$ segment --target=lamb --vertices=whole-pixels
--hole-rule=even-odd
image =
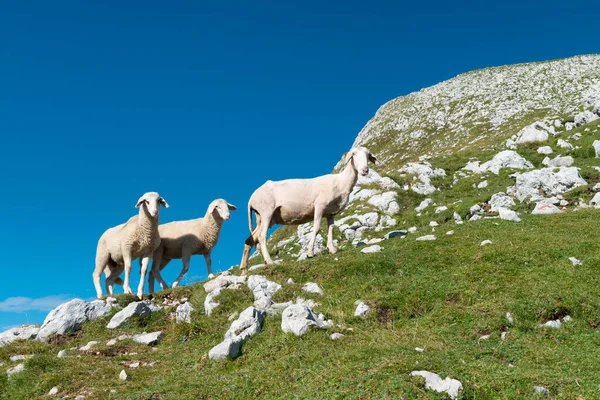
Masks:
[[[137,296],[141,299],[143,295],[145,276],[151,256],[160,243],[158,227],[160,204],[169,209],[167,202],[156,192],[146,192],[138,201],[135,207],[140,209],[138,215],[132,217],[125,223],[109,229],[104,232],[99,240],[97,248],[95,269],[93,273],[93,279],[98,299],[103,296],[100,280],[102,272],[105,271],[107,293],[112,296],[114,283],[123,284],[125,293],[132,293],[130,285],[130,275],[132,267],[132,260],[139,257],[141,266],[141,278],[138,288]],[[123,283],[119,277],[120,273],[124,268],[125,278]]]
[[[290,225],[297,225],[308,222],[313,221],[313,231],[308,246],[308,257],[312,257],[315,239],[320,227],[321,218],[327,218],[328,229],[327,248],[331,254],[337,252],[332,241],[334,216],[346,207],[351,192],[357,181],[359,171],[364,177],[369,172],[368,161],[378,164],[377,160],[366,147],[355,147],[346,154],[344,160],[345,167],[342,172],[335,174],[329,174],[310,179],[292,179],[274,182],[268,181],[253,192],[248,204],[248,213],[249,227],[251,235],[246,239],[240,269],[245,274],[251,249],[255,245],[260,249],[266,264],[273,264],[266,245],[266,238],[269,228],[275,224]],[[252,211],[256,212],[256,228],[252,228]]]
[[[204,255],[209,276],[212,276],[211,253],[218,241],[223,221],[230,219],[230,210],[238,210],[235,206],[222,199],[217,199],[211,202],[204,217],[191,220],[177,221],[160,225],[159,230],[161,242],[154,252],[152,267],[149,277],[149,292],[154,293],[154,279],[158,280],[162,289],[166,289],[168,286],[161,276],[160,271],[173,259],[182,259],[183,267],[180,274],[173,283],[172,287],[176,287],[189,269],[191,255]]]

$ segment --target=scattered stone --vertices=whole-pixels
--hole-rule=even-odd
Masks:
[[[425,209],[433,202],[431,198],[427,198],[421,202],[420,205],[415,208],[415,211],[419,213],[423,211]]]
[[[481,242],[480,246],[484,246],[494,243],[490,240],[485,240]]]
[[[560,166],[568,167],[574,164],[574,160],[573,157],[569,156],[557,156],[553,159],[548,158],[550,157],[546,157],[542,162],[543,165],[550,167],[562,167]]]
[[[265,309],[269,307],[273,303],[271,298],[274,293],[281,289],[281,285],[277,283],[267,280],[264,276],[258,275],[250,275],[247,281],[247,285],[249,289],[253,291],[254,299],[254,306],[258,308]]]
[[[312,326],[319,328],[325,329],[329,328],[333,325],[332,321],[326,321],[318,316],[308,307],[304,305],[296,304],[288,307],[283,311],[281,327],[285,333],[292,333],[297,336],[303,336],[308,330]]]
[[[435,235],[426,235],[424,236],[422,236],[415,239],[418,241],[433,241],[437,239]]]
[[[66,357],[67,353],[66,350],[60,350],[57,355],[57,358],[62,358]]]
[[[504,150],[495,155],[491,160],[486,162],[481,165],[479,173],[491,172],[498,176],[500,169],[506,168],[517,169],[530,169],[534,168],[533,164],[532,164],[521,156],[515,151],[510,150]]]
[[[190,302],[187,301],[182,304],[179,305],[176,310],[175,315],[176,323],[191,323],[191,312],[194,311],[194,308]]]
[[[49,396],[53,396],[57,394],[58,394],[58,389],[56,386],[52,388],[51,389],[47,394]]]
[[[547,141],[549,137],[548,132],[544,128],[543,124],[537,122],[525,127],[517,133],[516,143],[519,144],[538,142],[543,142]]]
[[[285,282],[288,284],[294,284],[294,282],[292,278],[287,278],[289,279]]]
[[[598,115],[591,111],[587,110],[586,110],[575,115],[574,120],[574,124],[577,126],[581,126],[594,121],[600,118]]]
[[[4,332],[0,333],[0,347],[2,347],[13,342],[17,340],[28,340],[33,339],[37,336],[40,329],[38,326],[32,325],[24,325],[24,326],[12,328]]]
[[[248,271],[252,271],[265,267],[265,264],[263,263],[255,265],[254,265],[248,268]]]
[[[600,192],[598,193],[596,193],[590,202],[589,205],[594,207],[596,208],[600,208]]]
[[[356,308],[354,314],[354,316],[359,316],[357,317],[365,318],[367,314],[370,310],[370,307],[364,302],[360,300],[355,301]]]
[[[484,188],[488,186],[488,184],[487,180],[485,180],[483,181],[478,184],[477,183],[477,188],[480,189]]]
[[[131,364],[127,365],[129,368],[135,369],[139,368],[140,364],[140,362],[135,362],[133,363],[129,363]]]
[[[500,217],[500,219],[516,222],[520,222],[521,220],[519,216],[515,211],[507,209],[503,207],[500,207],[497,209]]]
[[[340,333],[334,333],[330,335],[331,340],[337,340],[342,338],[346,336],[345,335]]]
[[[400,230],[395,230],[397,231],[393,231],[389,232],[384,236],[386,240],[387,240],[398,237],[403,237],[407,235],[408,231]]]
[[[223,288],[224,287],[220,287],[208,293],[205,299],[204,303],[204,307],[206,315],[210,316],[213,310],[219,306],[220,304],[215,301],[214,298],[220,294]]]
[[[550,393],[548,389],[542,386],[533,386],[535,393],[539,395],[546,395],[544,396],[550,395]]]
[[[316,308],[316,307],[320,306],[320,303],[318,303],[311,299],[305,299],[301,297],[297,297],[296,302],[296,304],[305,305],[312,309]]]
[[[576,258],[574,257],[569,257],[569,259],[571,262],[573,266],[583,265],[582,264],[582,262]]]
[[[21,363],[14,367],[7,370],[6,372],[8,376],[11,376],[18,373],[23,372],[25,368],[24,366],[25,365]]]
[[[435,209],[435,214],[438,214],[448,210],[448,207],[446,206],[440,206]]]
[[[116,313],[112,318],[107,326],[108,329],[113,329],[117,328],[134,316],[141,318],[147,318],[152,313],[151,309],[146,302],[138,301],[140,302],[133,302],[129,304],[122,310]]]
[[[573,145],[569,143],[562,139],[559,139],[557,143],[558,146],[562,148],[569,149],[573,149]]]
[[[233,322],[224,336],[224,341],[212,348],[209,352],[209,358],[212,360],[223,360],[226,358],[234,359],[238,357],[241,351],[242,345],[252,336],[261,332],[261,328],[266,314],[266,312],[250,306],[241,313],[238,319]]]
[[[501,334],[501,340],[504,341],[506,340],[506,337],[508,332],[504,331]]]
[[[600,140],[595,140],[592,145],[595,151],[595,156],[596,158],[600,157]]]
[[[506,318],[509,324],[511,325],[515,322],[514,321],[512,314],[509,312],[506,313]]]
[[[539,327],[547,327],[557,329],[559,329],[562,325],[561,321],[558,319],[556,320],[550,320],[543,324],[540,324]]]
[[[129,377],[125,370],[122,370],[119,375],[119,379],[124,381],[129,379]]]
[[[490,334],[486,334],[488,335],[483,335],[478,339],[481,340],[489,340],[491,336]]]
[[[576,167],[559,167],[558,170],[555,168],[544,168],[523,173],[515,173],[516,182],[514,187],[509,189],[514,192],[516,198],[522,201],[529,197],[533,201],[537,201],[542,200],[544,196],[540,192],[548,196],[552,196],[564,193],[577,187],[588,185],[581,177]]]
[[[362,249],[361,252],[361,253],[365,254],[372,253],[380,252],[384,249],[381,246],[377,245],[373,245]]]
[[[446,377],[443,381],[439,375],[428,371],[413,371],[409,374],[412,376],[419,376],[424,377],[426,381],[425,386],[427,388],[441,393],[446,392],[452,400],[456,399],[459,395],[462,390],[462,383],[457,380]]]
[[[543,215],[548,214],[555,214],[563,212],[557,207],[551,204],[550,204],[543,202],[539,202],[541,203],[537,203],[533,211],[532,210],[532,214],[538,215],[539,214]]]
[[[106,343],[106,347],[107,345],[108,347],[113,346],[117,344],[117,340],[116,339],[112,339],[110,340]]]
[[[425,350],[423,348],[415,347],[415,351],[420,352],[424,352]]]
[[[379,243],[385,240],[382,238],[373,238],[369,240],[368,240],[366,244],[369,245],[371,245]]]
[[[408,233],[413,233],[417,231],[417,228],[415,227],[411,227],[408,229]]]
[[[553,149],[549,146],[543,146],[539,148],[538,147],[537,151],[539,154],[548,155],[553,153]]]
[[[317,283],[311,282],[307,282],[302,288],[303,291],[311,293],[315,293],[320,295],[324,294],[323,290]]]
[[[477,214],[478,215],[473,215],[469,220],[469,222],[472,222],[482,219],[482,216]]]
[[[429,225],[431,226],[429,227],[436,227],[440,225],[435,221],[430,221]]]
[[[456,224],[461,224],[463,223],[462,218],[458,213],[454,212],[453,217]]]
[[[156,332],[148,333],[144,332],[141,334],[134,335],[132,338],[136,343],[153,346],[158,344],[165,337],[161,330]]]
[[[79,351],[83,351],[86,352],[91,350],[94,346],[98,344],[98,341],[91,341],[86,344],[86,345],[79,348]]]
[[[415,175],[417,176],[414,184],[410,185],[410,189],[419,194],[425,195],[433,193],[437,190],[431,183],[431,178],[439,176],[446,176],[445,170],[440,168],[434,169],[430,163],[422,161],[418,163],[414,162],[410,162],[399,170],[400,173]]]
[[[63,335],[67,333],[74,332],[80,329],[81,325],[88,320],[92,320],[107,314],[111,311],[111,306],[102,301],[95,301],[91,303],[87,303],[80,299],[74,299],[66,303],[60,305],[51,311],[47,316],[37,335],[37,339],[41,341],[45,341],[51,336],[57,334]]]
[[[33,355],[17,355],[15,356],[11,356],[9,357],[10,361],[15,362],[20,361],[24,361],[33,357]]]
[[[447,232],[446,231],[446,235],[454,235],[455,232],[453,231],[455,230],[451,230]]]

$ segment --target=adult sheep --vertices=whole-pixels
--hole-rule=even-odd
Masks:
[[[211,256],[212,250],[218,241],[223,222],[230,219],[230,210],[238,210],[235,206],[222,199],[216,199],[210,203],[204,217],[192,220],[176,221],[160,225],[159,230],[161,242],[154,252],[152,267],[149,277],[149,293],[154,292],[154,279],[158,280],[162,289],[169,288],[159,273],[172,259],[182,259],[182,271],[174,282],[172,287],[176,287],[189,269],[191,255],[204,255],[209,276],[212,275]]]
[[[123,284],[125,293],[131,294],[130,277],[133,259],[140,258],[141,270],[141,277],[138,289],[137,296],[141,299],[143,295],[145,276],[150,258],[161,241],[158,230],[160,209],[160,204],[169,209],[167,202],[156,192],[149,192],[140,197],[135,207],[140,209],[138,215],[132,217],[125,223],[106,230],[100,238],[97,247],[95,269],[93,273],[93,279],[98,298],[102,298],[103,294],[100,281],[103,270],[106,276],[106,288],[109,295],[113,295],[113,283],[121,283],[119,276],[121,271],[125,269],[125,278]]]
[[[369,172],[368,161],[378,163],[376,159],[366,147],[355,147],[348,152],[344,158],[345,167],[342,172],[335,174],[329,174],[310,179],[292,179],[280,181],[268,181],[253,192],[248,204],[248,211],[249,227],[251,235],[246,239],[240,269],[242,273],[246,272],[250,251],[254,245],[259,246],[266,264],[273,263],[267,248],[266,239],[269,228],[275,224],[286,225],[297,225],[312,221],[314,224],[312,233],[308,246],[308,257],[312,257],[315,239],[320,227],[320,222],[323,217],[327,218],[328,229],[327,246],[330,253],[336,252],[333,242],[333,230],[334,216],[346,207],[350,194],[358,179],[358,173],[364,176]],[[252,211],[256,213],[256,229],[252,225]]]

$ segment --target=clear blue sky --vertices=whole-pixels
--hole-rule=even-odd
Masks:
[[[362,1],[244,2],[96,2],[19,2],[6,2],[0,9],[0,191],[3,215],[0,230],[1,265],[0,329],[23,323],[40,323],[49,309],[69,297],[93,298],[94,290],[91,278],[97,241],[105,229],[120,224],[136,213],[135,202],[145,191],[158,191],[172,206],[161,213],[161,222],[201,217],[210,201],[221,196],[240,208],[224,225],[220,241],[213,253],[214,269],[225,269],[239,262],[247,229],[245,210],[250,193],[267,179],[310,177],[329,172],[366,122],[384,102],[473,69],[512,63],[552,59],[600,51],[597,32],[598,10],[588,2],[486,2],[366,2]],[[189,280],[206,276],[205,261],[200,255],[192,259]],[[180,263],[172,263],[165,271],[169,282],[179,271]],[[140,279],[134,267],[133,283]]]

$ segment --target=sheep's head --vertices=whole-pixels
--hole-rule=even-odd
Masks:
[[[219,218],[222,220],[230,220],[230,210],[237,210],[237,207],[229,203],[223,199],[218,199],[211,202],[208,208],[208,212],[213,214],[214,218]]]
[[[155,217],[159,215],[160,207],[161,203],[165,208],[169,208],[168,203],[156,192],[147,192],[139,199],[136,205],[136,208],[142,207],[150,216]]]
[[[378,164],[378,161],[367,148],[360,146],[352,149],[347,153],[344,160],[344,164],[346,164],[351,161],[352,161],[355,168],[361,175],[365,176],[369,173],[369,169],[368,162],[370,161],[376,165]]]

